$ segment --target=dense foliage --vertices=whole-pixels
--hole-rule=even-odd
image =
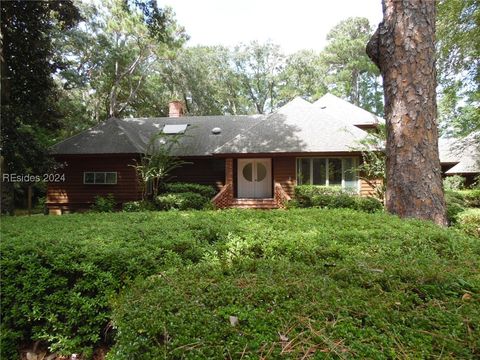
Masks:
[[[372,213],[383,209],[383,203],[377,199],[372,197],[361,197],[356,194],[356,191],[343,190],[339,187],[310,185],[295,186],[294,200],[288,205],[291,207],[307,208],[312,207],[328,208],[332,209],[339,208],[347,208]]]
[[[437,19],[436,23],[437,33],[437,54],[438,58],[437,65],[439,77],[440,89],[439,115],[441,127],[444,133],[456,136],[465,136],[476,130],[480,130],[480,48],[477,40],[480,36],[480,3],[475,0],[438,0],[437,5]]]
[[[112,338],[112,325],[116,330],[115,343],[110,359],[182,357],[191,358],[219,358],[241,356],[255,358],[270,351],[277,356],[283,350],[284,358],[299,358],[308,351],[374,359],[385,354],[421,358],[445,355],[461,358],[474,358],[480,352],[479,303],[480,280],[478,274],[480,243],[477,239],[421,221],[404,221],[382,213],[368,214],[347,210],[298,209],[285,211],[157,212],[68,215],[60,217],[23,217],[2,219],[2,307],[2,358],[14,358],[18,344],[39,339],[54,351],[89,354],[91,347]],[[238,318],[236,326],[230,326],[230,316]]]
[[[0,56],[1,70],[1,128],[2,172],[23,174],[40,173],[50,168],[52,164],[48,159],[47,148],[58,133],[58,129],[61,122],[61,114],[57,101],[59,93],[51,75],[65,66],[64,59],[55,56],[54,46],[51,36],[56,31],[65,31],[79,21],[79,12],[71,0],[59,2],[21,1],[5,1],[1,3],[1,52]],[[2,181],[2,212],[12,212],[14,205],[14,184]]]

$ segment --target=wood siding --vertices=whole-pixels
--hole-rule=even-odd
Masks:
[[[51,183],[47,184],[47,205],[52,213],[60,213],[66,211],[84,210],[90,208],[96,196],[106,196],[112,193],[119,207],[122,203],[141,199],[141,188],[138,182],[135,170],[131,165],[135,164],[136,154],[127,155],[83,156],[64,156],[55,158],[58,162],[65,165],[58,173],[65,173],[65,182]],[[189,158],[184,160],[188,162],[181,167],[176,169],[172,172],[172,182],[189,182],[214,186],[219,190],[225,183],[225,159],[201,158]],[[83,172],[99,171],[117,172],[117,185],[83,184]]]
[[[287,194],[292,198],[294,194],[294,187],[296,183],[296,157],[277,157],[273,159],[273,181],[280,183],[283,188]]]
[[[366,181],[362,179],[360,181],[360,195],[366,197],[375,195],[375,188]],[[373,183],[379,186],[383,183],[382,182],[381,180],[374,180]]]
[[[65,174],[65,182],[48,183],[47,188],[47,205],[49,209],[73,210],[88,209],[94,201],[95,196],[106,196],[112,193],[117,203],[120,203],[136,200],[141,198],[141,190],[137,180],[135,169],[130,165],[134,165],[135,153],[130,155],[94,156],[64,156],[56,158],[57,162],[64,164],[64,167],[56,172]],[[83,184],[83,172],[99,171],[117,172],[117,184],[113,185]]]
[[[172,173],[172,182],[183,182],[214,186],[216,189],[220,190],[225,183],[225,159],[221,158],[185,158],[184,160],[188,162],[181,167],[176,169]]]

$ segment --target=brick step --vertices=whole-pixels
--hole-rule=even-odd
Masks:
[[[278,208],[278,207],[274,199],[234,199],[232,203],[231,202],[231,207],[238,208],[244,208],[249,209],[247,208],[256,209],[274,209]]]

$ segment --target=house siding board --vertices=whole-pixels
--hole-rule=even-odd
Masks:
[[[296,181],[296,167],[295,163],[296,161],[296,157],[277,157],[273,159],[273,176],[274,182],[280,183],[282,187],[289,196],[293,198],[294,192],[294,188]]]
[[[135,169],[130,165],[134,165],[138,155],[131,154],[121,156],[117,155],[107,156],[68,156],[56,157],[57,162],[67,164],[61,172],[65,174],[65,182],[47,184],[47,205],[50,210],[61,209],[65,211],[74,211],[89,208],[94,201],[95,196],[106,196],[112,193],[118,204],[141,199],[141,189]],[[187,163],[172,172],[172,182],[189,182],[213,186],[218,190],[223,187],[225,180],[225,159],[215,159],[211,158],[184,158]],[[83,173],[89,171],[108,171],[117,172],[117,185],[103,185],[83,184]]]
[[[366,181],[362,179],[360,181],[360,195],[365,197],[370,196],[374,196],[375,194],[375,190],[373,186],[372,186]],[[374,180],[373,182],[378,185],[379,185],[383,182],[380,180]]]
[[[117,203],[120,203],[136,200],[141,198],[141,190],[137,180],[135,169],[129,165],[133,165],[136,155],[131,154],[121,156],[117,155],[107,156],[64,156],[55,158],[57,162],[65,164],[64,168],[57,172],[65,174],[65,182],[47,183],[47,205],[49,209],[75,210],[89,208],[94,201],[95,196],[106,196],[112,193]],[[83,184],[83,173],[89,171],[100,171],[117,172],[117,184],[113,185],[105,185]]]
[[[214,186],[219,191],[225,184],[225,159],[216,159],[209,157],[211,158],[184,158],[183,160],[189,163],[183,165],[172,172],[172,182],[183,182]]]

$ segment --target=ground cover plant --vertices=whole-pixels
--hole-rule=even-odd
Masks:
[[[289,205],[290,208],[306,208],[313,207],[334,209],[339,208],[347,208],[371,213],[383,210],[383,203],[375,197],[360,197],[355,189],[343,189],[339,186],[300,185],[295,187],[294,192],[294,198]]]
[[[387,357],[432,358],[437,357],[478,358],[480,351],[480,274],[480,240],[454,229],[442,229],[428,222],[404,221],[383,213],[368,214],[347,209],[295,209],[286,211],[236,211],[105,213],[76,214],[57,217],[2,218],[2,307],[2,358],[14,358],[19,344],[40,339],[55,352],[90,354],[93,346],[109,340],[113,343],[108,359],[202,358],[275,358],[296,359],[305,356],[340,358],[374,358]]]

